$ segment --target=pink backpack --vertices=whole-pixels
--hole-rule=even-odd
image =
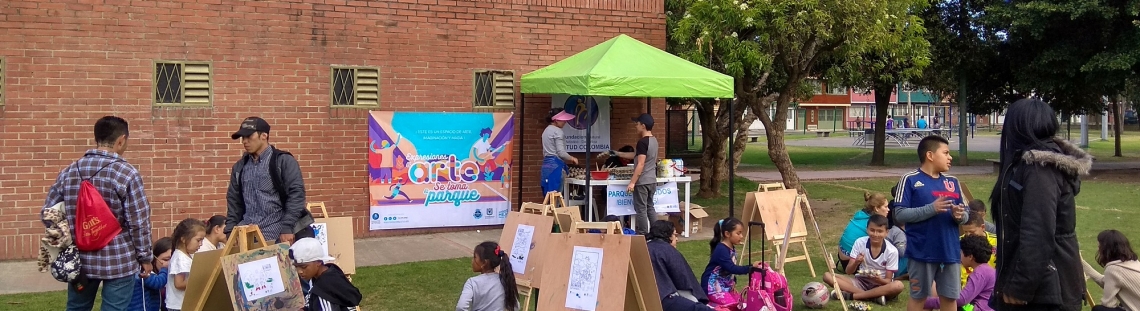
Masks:
[[[789,291],[786,277],[772,269],[763,259],[766,243],[762,243],[762,268],[754,268],[749,277],[749,284],[745,289],[741,311],[792,311],[793,305],[793,296]],[[761,226],[760,232],[764,232],[764,224],[759,222],[749,222],[749,226]],[[749,248],[749,258],[748,262],[751,263],[751,252]],[[749,247],[753,244],[749,241]]]

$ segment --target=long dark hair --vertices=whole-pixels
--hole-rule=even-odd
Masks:
[[[1000,162],[1002,166],[999,177],[994,186],[991,195],[991,206],[995,208],[1000,207],[1001,191],[1004,186],[1002,178],[1018,159],[1023,152],[1031,150],[1059,150],[1059,146],[1052,140],[1056,135],[1060,125],[1054,110],[1047,103],[1035,98],[1017,100],[1008,107],[1000,139]]]
[[[222,215],[215,215],[210,217],[206,223],[206,229],[207,233],[213,232],[214,228],[219,227],[225,227],[226,216]]]
[[[171,237],[174,248],[177,249],[186,246],[185,244],[188,240],[193,238],[196,233],[200,231],[205,232],[205,223],[197,219],[191,218],[187,218],[179,223],[174,230]]]
[[[163,237],[156,241],[153,247],[152,252],[154,258],[151,263],[153,268],[156,273],[160,268],[156,265],[158,258],[159,254],[161,254],[171,250],[173,246],[172,243],[172,239],[169,237]]]
[[[486,241],[476,246],[474,251],[480,259],[487,260],[490,268],[499,267],[500,280],[502,284],[504,293],[504,301],[506,310],[513,311],[518,309],[518,296],[516,282],[512,267],[507,253],[500,248],[498,243],[491,241]]]
[[[741,221],[735,218],[730,217],[723,219],[719,220],[714,226],[713,231],[713,237],[709,244],[710,246],[710,251],[715,251],[717,245],[721,243],[725,232],[730,232],[735,230],[737,226],[742,226],[743,224]]]
[[[1096,260],[1102,267],[1110,262],[1119,260],[1124,261],[1137,260],[1137,255],[1132,249],[1126,236],[1119,231],[1110,229],[1099,233],[1097,239],[1099,245]]]

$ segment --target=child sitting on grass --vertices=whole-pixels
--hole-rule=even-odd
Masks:
[[[968,205],[969,209],[969,212],[978,212],[980,217],[984,222],[983,228],[985,232],[996,235],[996,225],[989,221],[985,220],[987,213],[987,209],[985,203],[979,199],[975,199],[970,201]]]
[[[509,257],[496,242],[488,241],[482,243],[475,247],[471,265],[473,271],[481,275],[469,278],[465,283],[459,300],[456,307],[455,311],[498,311],[503,310],[510,311],[519,310],[518,294],[513,269],[510,263]]]
[[[1106,230],[1097,235],[1098,249],[1095,261],[1105,268],[1103,275],[1082,259],[1084,273],[1104,289],[1101,301],[1102,305],[1093,306],[1092,311],[1114,311],[1127,310],[1131,311],[1140,310],[1140,261],[1137,261],[1137,255],[1131,247],[1127,237],[1117,230]]]
[[[300,278],[305,282],[311,282],[311,288],[306,296],[306,306],[303,311],[354,311],[361,301],[362,297],[359,291],[347,278],[339,267],[331,262],[334,258],[326,256],[320,242],[313,238],[303,238],[296,241],[289,249],[289,257]]]
[[[728,218],[718,221],[713,227],[713,237],[710,242],[711,252],[710,260],[701,276],[702,288],[706,291],[711,307],[721,307],[731,310],[739,310],[739,305],[742,301],[740,295],[735,289],[736,280],[734,276],[748,274],[751,270],[751,266],[736,266],[736,245],[744,244],[744,225],[740,220],[733,218]],[[761,262],[752,263],[752,267],[761,267]]]
[[[889,212],[888,202],[886,196],[881,193],[864,192],[865,204],[863,208],[855,213],[840,237],[838,257],[836,271],[844,272],[851,258],[848,257],[856,240],[867,236],[867,220],[873,215],[881,215],[886,216]]]
[[[853,278],[828,272],[825,273],[823,279],[826,284],[837,284],[846,300],[871,300],[881,305],[886,305],[886,301],[895,297],[903,291],[903,285],[901,281],[894,280],[894,274],[898,268],[899,253],[897,249],[886,240],[888,229],[888,220],[885,216],[875,214],[868,219],[867,230],[867,236],[856,240],[849,255],[852,259],[845,268],[845,273],[856,275]]]
[[[993,291],[996,279],[996,270],[986,262],[991,260],[993,247],[985,237],[976,235],[967,235],[960,239],[961,259],[962,266],[972,271],[956,302],[957,310],[963,310],[967,306],[977,311],[990,311],[993,309],[988,305]],[[924,305],[924,310],[940,310],[940,302],[938,297],[928,297]]]
[[[972,236],[983,237],[991,246],[991,254],[995,254],[996,250],[997,236],[986,231],[981,213],[972,208],[967,223],[960,226],[961,238]],[[961,283],[964,288],[968,279],[973,270],[969,267],[962,265],[961,272]],[[990,267],[996,267],[996,256],[990,256],[988,263]],[[971,205],[976,204],[972,202]]]

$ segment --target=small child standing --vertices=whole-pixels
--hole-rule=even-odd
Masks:
[[[347,278],[338,266],[330,262],[334,259],[325,255],[320,242],[313,238],[303,238],[298,240],[290,247],[289,252],[290,259],[303,282],[311,282],[312,287],[306,295],[306,306],[304,311],[355,311],[361,301],[362,297],[359,291]]]
[[[860,238],[856,240],[849,255],[852,259],[845,268],[847,274],[855,274],[854,278],[826,272],[823,278],[826,284],[838,284],[846,300],[871,300],[881,305],[886,305],[887,298],[894,298],[903,291],[903,285],[901,281],[894,280],[894,275],[897,271],[898,267],[899,254],[896,248],[886,240],[889,222],[886,216],[875,214],[868,219],[867,230],[867,236]]]
[[[910,284],[910,298],[907,310],[914,311],[921,310],[929,296],[933,293],[936,283],[942,311],[956,311],[955,303],[961,290],[960,281],[961,276],[960,267],[961,255],[959,241],[959,225],[964,224],[969,217],[963,204],[960,184],[956,178],[943,174],[949,171],[952,162],[947,139],[934,135],[922,139],[917,147],[921,164],[920,168],[902,176],[897,186],[894,204],[896,222],[906,225],[907,247],[906,254]]]
[[[220,215],[215,215],[208,219],[206,223],[206,234],[201,246],[197,251],[200,252],[210,251],[222,248],[226,239],[226,234],[224,233],[226,216]]]
[[[152,251],[154,258],[151,264],[153,267],[150,275],[140,280],[140,283],[135,284],[134,293],[128,310],[159,311],[164,302],[163,291],[166,287],[168,276],[168,268],[172,253],[172,243],[170,237],[163,237],[157,241],[153,247]]]
[[[996,270],[986,263],[992,256],[992,247],[984,237],[975,235],[967,235],[960,240],[961,258],[962,266],[972,271],[957,300],[955,306],[960,310],[970,304],[975,311],[991,311],[992,309],[989,305],[989,301],[993,292],[996,280]],[[941,300],[937,297],[928,297],[924,306],[924,310],[933,310],[940,309]]]
[[[710,243],[711,253],[710,260],[701,276],[702,285],[710,301],[710,307],[725,307],[731,310],[737,310],[742,300],[740,295],[735,289],[736,280],[735,275],[747,275],[752,269],[748,266],[736,266],[736,245],[744,244],[744,226],[740,220],[733,218],[725,218],[714,224],[713,237]],[[762,262],[754,262],[751,267],[760,267]]]
[[[166,283],[166,306],[168,310],[175,311],[181,310],[188,282],[188,278],[192,264],[192,256],[200,248],[206,232],[205,225],[201,220],[190,218],[182,221],[177,225],[171,237],[174,248],[170,261],[169,274],[172,279]]]
[[[514,272],[509,260],[509,256],[504,252],[496,242],[488,241],[480,244],[475,247],[471,265],[472,271],[481,274],[470,278],[466,281],[459,300],[456,307],[456,311],[481,311],[502,310],[513,311],[519,309],[518,296]],[[496,267],[499,271],[496,274]]]

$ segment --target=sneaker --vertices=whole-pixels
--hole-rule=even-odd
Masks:
[[[839,300],[839,294],[842,293],[843,300],[846,301],[852,301],[854,300],[852,294],[852,293],[847,292],[843,292],[839,290],[832,291],[831,298],[833,300]]]
[[[872,299],[872,301],[880,305],[881,305],[885,306],[887,303],[886,297],[884,296],[879,296],[879,297]]]

